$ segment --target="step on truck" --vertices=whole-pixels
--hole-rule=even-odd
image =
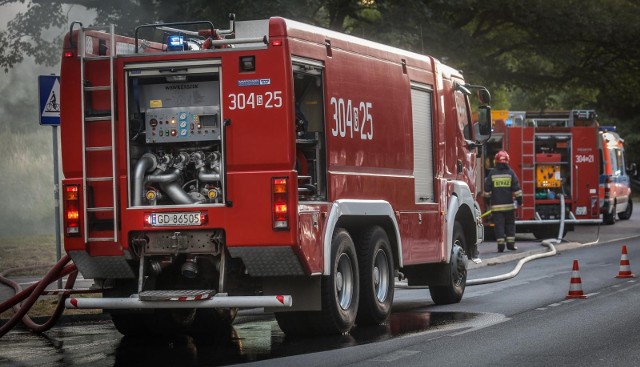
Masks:
[[[103,289],[103,298],[73,298],[66,301],[67,308],[98,308],[110,313],[116,328],[125,335],[186,332],[211,332],[232,322],[239,308],[261,308],[274,313],[281,330],[289,334],[330,334],[347,332],[355,325],[379,324],[389,317],[396,278],[406,278],[409,285],[427,285],[435,304],[459,303],[465,290],[468,260],[473,258],[484,233],[476,197],[476,153],[490,133],[489,93],[484,87],[466,84],[460,72],[428,57],[279,17],[238,23],[231,15],[228,29],[217,29],[209,22],[140,25],[127,37],[116,34],[113,26],[93,29],[74,22],[65,38],[61,70],[61,130],[63,173],[64,247],[83,276]],[[471,121],[470,94],[480,98],[479,121]]]
[[[540,111],[518,111],[492,110],[493,134],[485,146],[482,175],[486,175],[493,166],[493,156],[500,150],[507,151],[511,159],[510,166],[519,178],[523,194],[522,205],[516,209],[516,232],[533,234],[536,239],[561,238],[576,225],[600,224],[600,203],[598,199],[599,182],[598,173],[600,161],[598,150],[598,128],[597,115],[594,110]],[[486,225],[491,226],[488,214]]]

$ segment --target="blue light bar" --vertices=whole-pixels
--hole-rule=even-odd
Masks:
[[[184,41],[183,36],[179,35],[169,35],[167,38],[167,50],[170,51],[183,51],[184,49]]]

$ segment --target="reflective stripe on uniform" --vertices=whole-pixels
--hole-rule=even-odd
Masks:
[[[496,175],[492,175],[491,178],[494,188],[509,188],[511,187],[512,177],[510,174],[498,174]]]
[[[514,204],[512,203],[508,203],[510,204],[499,204],[493,205],[492,204],[491,209],[493,212],[500,211],[505,211],[514,210],[515,208]]]

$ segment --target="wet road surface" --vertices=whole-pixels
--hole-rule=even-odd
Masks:
[[[287,338],[280,330],[275,320],[267,315],[259,317],[248,317],[229,330],[221,330],[218,334],[198,337],[183,335],[167,338],[131,338],[120,335],[110,321],[92,322],[82,322],[60,325],[41,335],[37,335],[25,330],[15,329],[0,339],[0,366],[62,366],[85,365],[97,366],[150,365],[199,366],[227,365],[337,349],[387,340],[419,332],[444,330],[452,326],[462,328],[469,323],[488,318],[483,314],[452,312],[429,312],[422,310],[409,310],[393,313],[386,324],[375,327],[355,328],[349,335],[307,338]]]

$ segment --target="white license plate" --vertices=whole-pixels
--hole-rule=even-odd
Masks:
[[[149,219],[151,226],[197,226],[201,225],[200,217],[200,212],[176,212],[172,213],[152,213]]]

